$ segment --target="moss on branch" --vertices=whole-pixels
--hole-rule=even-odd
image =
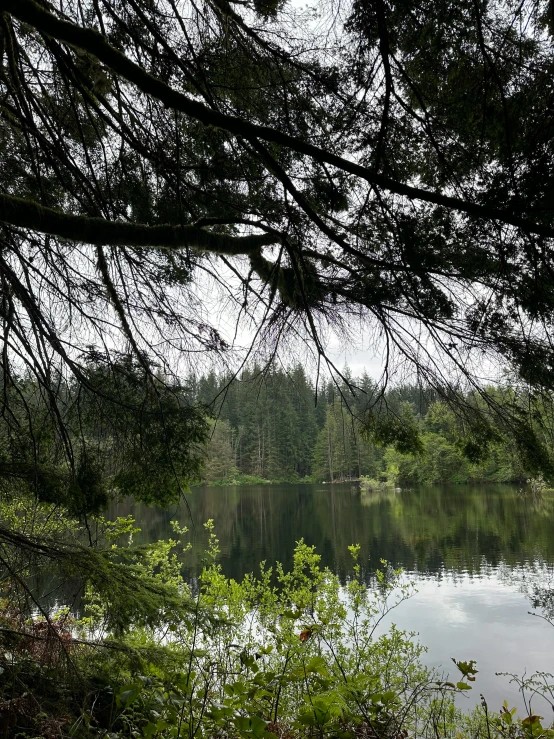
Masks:
[[[43,206],[36,202],[5,194],[0,194],[0,221],[16,226],[74,241],[95,245],[130,246],[146,248],[179,249],[185,247],[229,256],[246,255],[264,246],[276,243],[277,237],[272,234],[255,234],[243,236],[234,236],[210,232],[198,227],[188,225],[184,226],[168,224],[154,226],[106,220],[102,218],[68,214]]]
[[[313,306],[322,299],[326,291],[324,286],[318,278],[317,270],[312,263],[304,260],[298,265],[296,270],[292,267],[283,267],[276,263],[272,263],[263,256],[260,249],[250,254],[250,262],[252,270],[256,272],[260,278],[279,291],[282,302],[290,308],[301,310]]]

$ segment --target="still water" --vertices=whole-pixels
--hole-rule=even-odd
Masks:
[[[504,698],[521,707],[516,687],[494,673],[554,672],[554,626],[529,613],[533,605],[526,592],[534,583],[547,584],[554,573],[554,494],[533,500],[522,496],[516,487],[506,485],[431,487],[396,492],[362,493],[358,485],[282,485],[195,489],[188,499],[190,515],[185,506],[165,511],[122,503],[113,509],[114,516],[133,513],[142,530],[138,540],[145,542],[171,536],[171,519],[189,526],[194,547],[185,564],[190,578],[197,574],[206,538],[202,523],[213,518],[221,549],[221,564],[226,575],[237,579],[258,568],[260,561],[280,561],[289,568],[295,543],[301,538],[317,547],[324,563],[345,582],[352,570],[348,544],[361,544],[360,561],[368,581],[382,558],[405,570],[407,578],[416,581],[418,593],[388,616],[388,622],[415,633],[428,650],[425,661],[457,678],[450,659],[476,660],[479,673],[470,698],[461,700],[471,707],[483,692],[492,709],[498,710]]]

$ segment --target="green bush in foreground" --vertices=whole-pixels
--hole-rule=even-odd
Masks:
[[[412,593],[412,586],[403,582],[400,572],[383,563],[370,588],[361,581],[357,546],[350,547],[354,575],[344,588],[333,573],[321,567],[319,555],[301,540],[296,546],[292,571],[262,566],[259,574],[246,576],[240,584],[225,577],[217,560],[220,550],[210,521],[206,524],[211,537],[204,568],[196,584],[184,583],[176,551],[179,541],[160,542],[138,552],[111,544],[110,550],[123,568],[131,565],[136,578],[138,557],[147,583],[153,578],[174,595],[160,609],[157,623],[138,617],[117,640],[107,629],[113,603],[89,581],[84,617],[73,622],[67,611],[25,619],[10,596],[7,580],[3,584],[4,605],[0,622],[0,737],[188,737],[331,738],[367,737],[401,739],[409,737],[527,739],[554,736],[534,715],[519,721],[506,705],[499,714],[489,714],[486,705],[466,717],[454,706],[455,693],[469,689],[477,671],[473,663],[456,663],[462,678],[452,684],[421,664],[422,647],[415,642],[413,634],[383,628],[383,618]],[[133,531],[130,520],[105,525],[108,538]],[[172,606],[179,592],[188,609]]]

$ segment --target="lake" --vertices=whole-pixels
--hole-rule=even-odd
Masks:
[[[498,710],[504,698],[523,708],[516,686],[494,672],[529,673],[540,671],[554,672],[554,627],[529,612],[533,605],[524,591],[535,583],[547,583],[554,573],[554,494],[533,499],[522,495],[515,486],[500,485],[429,487],[410,490],[363,493],[358,484],[330,485],[282,485],[195,489],[187,498],[191,514],[184,505],[167,511],[122,503],[112,509],[113,516],[133,513],[142,530],[137,543],[171,537],[171,519],[190,526],[193,550],[184,561],[188,577],[196,576],[207,539],[201,523],[213,518],[221,549],[221,564],[226,575],[237,579],[258,568],[260,562],[291,564],[294,545],[301,538],[317,547],[323,562],[345,582],[351,572],[349,544],[360,543],[362,570],[368,581],[382,558],[405,570],[407,578],[416,581],[418,593],[386,617],[401,628],[418,633],[420,642],[428,647],[426,662],[458,677],[450,659],[476,660],[479,673],[469,698],[461,698],[461,705],[472,706],[483,692],[491,708]],[[535,706],[543,713],[545,706]]]

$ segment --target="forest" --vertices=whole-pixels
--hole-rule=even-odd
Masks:
[[[554,651],[553,508],[548,486],[554,482],[554,2],[547,0],[0,0],[0,739],[553,739],[554,676],[548,658]],[[418,605],[417,585],[433,585],[430,640],[446,625],[448,650],[434,664],[412,628],[398,629],[391,620],[409,598]],[[337,357],[374,356],[375,378],[339,369]],[[509,673],[507,698],[489,705],[486,697],[503,665]],[[293,482],[277,495],[246,483]],[[457,581],[449,602],[439,579],[447,569]],[[378,486],[343,485],[333,483],[360,478]],[[529,603],[539,617],[527,632]],[[481,667],[492,653],[500,666]]]
[[[404,426],[416,429],[419,443],[408,453],[397,448],[393,443],[376,445],[367,426],[367,407],[377,392],[375,383],[366,373],[356,379],[347,368],[343,371],[346,381],[340,384],[329,381],[323,384],[316,401],[314,383],[298,364],[289,371],[273,368],[263,372],[259,366],[245,371],[237,378],[212,373],[187,379],[192,397],[212,414],[212,425],[201,479],[208,484],[244,484],[256,482],[337,482],[367,477],[409,486],[421,484],[483,482],[524,482],[531,473],[525,467],[515,441],[496,427],[498,436],[483,459],[472,461],[464,451],[464,431],[458,417],[431,388],[399,386],[386,395],[387,408],[398,415]],[[514,396],[507,398],[499,388],[489,387],[486,391],[506,404],[514,401]]]

